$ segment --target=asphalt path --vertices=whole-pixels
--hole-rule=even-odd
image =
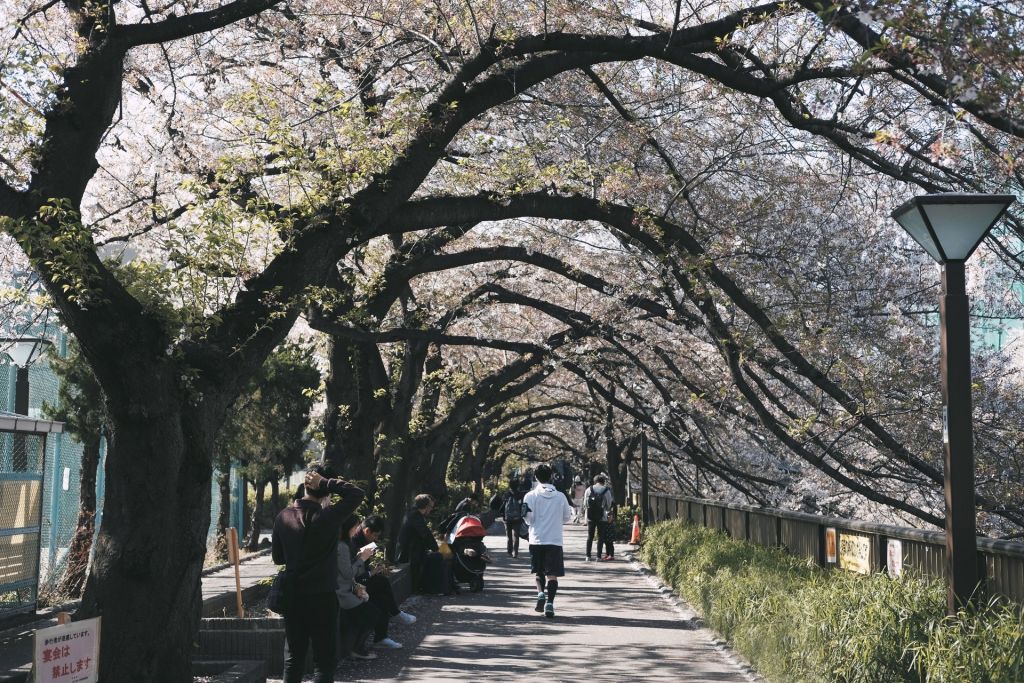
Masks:
[[[403,650],[377,650],[378,660],[341,663],[337,673],[338,681],[401,681],[406,682],[492,680],[541,681],[605,681],[748,682],[754,679],[742,663],[709,632],[691,618],[695,616],[624,557],[620,547],[615,561],[584,563],[585,526],[565,526],[566,576],[561,579],[553,620],[534,611],[536,589],[529,571],[529,555],[523,542],[519,559],[507,557],[504,537],[496,534],[486,539],[495,561],[486,573],[484,592],[445,597],[412,597],[404,608],[420,617],[412,626],[393,625],[390,636],[404,644]]]

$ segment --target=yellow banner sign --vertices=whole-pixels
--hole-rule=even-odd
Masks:
[[[849,535],[844,533],[839,536],[839,567],[865,574],[871,573],[870,556],[870,548],[871,542],[869,537]]]

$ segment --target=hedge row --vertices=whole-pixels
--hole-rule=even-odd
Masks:
[[[992,602],[970,614],[963,612],[954,618],[945,616],[945,584],[905,574],[895,579],[883,574],[869,576],[821,569],[778,550],[731,539],[720,532],[674,520],[656,524],[647,530],[642,551],[643,560],[702,615],[706,623],[730,641],[767,679],[774,681],[816,681],[869,682],[908,681],[993,683],[1024,681],[1024,619],[1018,606]]]

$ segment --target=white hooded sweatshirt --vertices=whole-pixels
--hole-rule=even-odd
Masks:
[[[564,494],[556,489],[552,484],[539,484],[526,494],[523,505],[527,506],[526,520],[529,525],[529,544],[534,545],[563,545],[563,525],[569,521],[572,515],[572,508]]]

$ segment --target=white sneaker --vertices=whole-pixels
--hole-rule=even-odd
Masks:
[[[385,638],[381,640],[374,643],[374,647],[380,647],[390,649],[400,649],[403,647],[402,644],[390,638]]]
[[[400,611],[396,618],[403,624],[408,625],[415,623],[417,621],[417,617],[404,611]]]

